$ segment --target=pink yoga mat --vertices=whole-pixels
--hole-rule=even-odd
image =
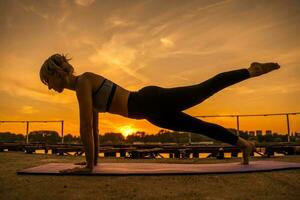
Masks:
[[[58,171],[70,168],[79,167],[79,165],[75,165],[72,163],[50,163],[38,166],[17,171],[17,174],[59,175],[154,175],[187,174],[187,175],[194,174],[236,173],[267,171],[290,169],[300,169],[300,163],[285,162],[279,161],[250,161],[250,165],[241,165],[240,162],[227,163],[205,164],[181,164],[159,163],[98,163],[98,166],[94,169],[92,173],[88,174],[63,174]]]

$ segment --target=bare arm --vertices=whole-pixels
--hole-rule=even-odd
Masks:
[[[90,169],[93,169],[94,156],[94,150],[93,127],[93,116],[92,95],[92,90],[91,85],[87,79],[84,79],[79,82],[78,81],[78,86],[76,90],[76,93],[79,105],[80,119],[80,135],[84,146],[86,157],[87,166],[86,167]]]
[[[95,153],[94,158],[94,163],[95,167],[97,165],[99,149],[99,139],[98,135],[99,137],[98,121],[98,112],[97,110],[93,110],[93,130],[94,146],[95,146],[94,153]]]

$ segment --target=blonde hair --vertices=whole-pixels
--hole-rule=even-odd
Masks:
[[[71,58],[67,58],[67,56],[63,54],[60,54],[56,53],[51,56],[45,61],[41,67],[40,72],[40,79],[43,83],[47,85],[48,84],[46,80],[47,80],[47,76],[52,75],[56,73],[61,70],[65,72],[69,75],[74,74],[74,69],[72,65],[70,65],[68,61],[72,59]],[[67,65],[62,66],[63,62],[67,63],[65,64]]]

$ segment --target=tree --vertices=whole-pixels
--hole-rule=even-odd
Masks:
[[[60,140],[59,134],[55,131],[44,130],[41,130],[37,131],[33,131],[29,133],[28,138],[29,138],[29,142],[38,142],[50,144],[55,144],[59,142]]]

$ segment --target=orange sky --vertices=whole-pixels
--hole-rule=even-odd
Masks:
[[[129,90],[134,91],[148,85],[156,85],[164,87],[172,87],[189,85],[199,83],[221,72],[248,67],[252,61],[266,62],[271,61],[281,63],[282,69],[238,83],[223,90],[196,106],[184,111],[191,115],[244,114],[299,112],[300,82],[300,4],[298,0],[276,1],[235,0],[221,1],[212,0],[204,1],[128,1],[124,0],[98,1],[91,0],[33,1],[1,0],[0,5],[1,14],[0,29],[1,39],[0,62],[0,120],[65,120],[64,132],[79,135],[79,113],[75,91],[66,90],[59,94],[43,85],[39,78],[39,68],[47,57],[55,53],[67,53],[73,58],[70,62],[74,67],[77,75],[89,71],[100,74]],[[144,120],[134,120],[107,113],[99,113],[99,129],[101,134],[111,131],[123,132],[129,129],[141,130],[151,134],[157,133],[160,128]],[[286,132],[286,116],[269,117],[240,118],[240,130],[265,130],[270,129],[274,132]],[[202,120],[218,123],[228,128],[236,128],[236,120],[232,118],[206,118]],[[0,124],[0,131],[13,131],[25,134],[26,124]],[[300,132],[300,115],[290,116],[291,122],[290,126],[291,132]],[[60,132],[60,125],[31,125],[30,130],[43,129],[53,129]]]

